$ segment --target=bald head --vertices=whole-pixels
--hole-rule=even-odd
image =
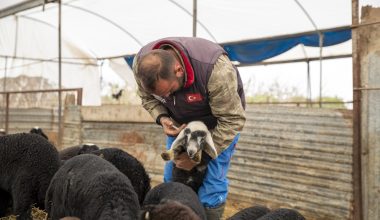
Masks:
[[[145,55],[140,58],[138,62],[137,73],[137,78],[141,83],[144,89],[145,89],[149,92],[155,91],[156,83],[159,79],[171,79],[175,78],[174,67],[175,59],[174,55],[167,51],[162,49],[158,49],[152,51]]]

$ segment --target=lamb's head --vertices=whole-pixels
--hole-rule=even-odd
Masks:
[[[172,145],[170,150],[162,154],[161,155],[164,160],[169,160],[174,158],[184,151],[185,151],[192,160],[196,162],[200,162],[201,158],[202,151],[205,151],[212,159],[216,158],[217,154],[215,146],[211,136],[211,134],[204,123],[200,121],[192,121],[182,130],[174,141]]]
[[[207,147],[206,138],[207,134],[205,131],[199,130],[198,130],[191,132],[192,131],[184,132],[189,134],[187,134],[186,149],[187,153],[190,158],[195,161],[200,161],[201,157],[201,151],[205,149]]]
[[[140,215],[140,219],[143,220],[163,220],[161,219],[170,220],[201,220],[201,218],[189,207],[185,205],[180,202],[172,200],[164,200],[159,203],[160,204],[149,205],[145,205],[142,209],[142,211]]]

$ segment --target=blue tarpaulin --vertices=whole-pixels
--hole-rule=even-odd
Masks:
[[[219,44],[227,51],[229,58],[233,61],[237,61],[243,64],[253,64],[273,57],[283,53],[300,44],[304,44],[306,46],[319,47],[319,33],[316,32],[310,33],[300,34],[289,36],[281,36],[268,39],[251,40]],[[348,26],[342,28],[331,30],[321,30],[323,37],[323,47],[339,44],[351,39],[351,28]],[[134,55],[128,55],[124,57],[129,66],[132,66]]]

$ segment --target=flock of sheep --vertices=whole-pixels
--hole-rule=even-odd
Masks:
[[[100,219],[163,220],[206,220],[205,210],[199,201],[196,192],[190,187],[182,183],[177,182],[163,183],[151,188],[150,179],[141,162],[123,150],[115,148],[100,148],[95,145],[85,145],[75,146],[59,151],[50,143],[41,129],[32,129],[31,132],[6,135],[0,137],[0,218],[9,215],[16,215],[18,220],[31,219],[31,211],[33,206],[46,211],[49,219],[74,219],[91,220]],[[279,209],[271,211],[265,207],[255,206],[243,210],[230,217],[230,220],[244,219],[273,220],[301,220],[305,218],[297,212],[290,209]]]

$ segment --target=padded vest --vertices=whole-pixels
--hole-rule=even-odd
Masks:
[[[186,71],[186,81],[184,84],[183,88],[167,97],[156,97],[168,110],[171,117],[176,121],[181,124],[196,120],[202,120],[210,130],[215,127],[217,123],[216,119],[212,114],[209,102],[209,97],[207,87],[208,82],[214,66],[219,56],[226,53],[222,47],[210,41],[201,38],[183,37],[174,37],[172,38],[166,38],[155,41],[148,44],[141,49],[137,55],[138,59],[152,50],[161,48],[164,45],[169,45],[175,48],[181,55]],[[238,71],[236,67],[234,67],[236,71],[238,83],[238,92],[243,106],[245,109],[245,100],[242,82]]]

